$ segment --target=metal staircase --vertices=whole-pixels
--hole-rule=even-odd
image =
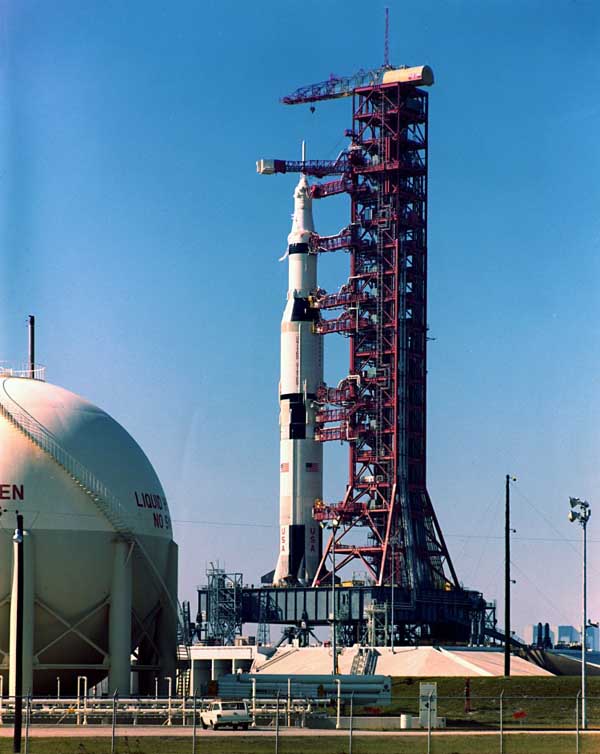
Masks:
[[[184,625],[182,608],[178,601],[174,600],[154,562],[135,533],[129,514],[120,501],[103,482],[98,479],[90,470],[59,444],[51,432],[19,405],[7,392],[3,380],[0,395],[0,414],[34,444],[54,460],[82,491],[89,496],[99,510],[117,532],[134,544],[149,565],[177,617],[178,631],[183,637],[189,634],[188,627]],[[189,644],[186,644],[186,659],[190,660]]]
[[[351,668],[351,675],[374,675],[378,654],[373,648],[364,648],[362,646],[354,657]]]
[[[191,658],[189,649],[189,645],[185,645],[179,644],[177,650],[177,666],[176,695],[183,698],[191,696],[190,686],[191,676]]]

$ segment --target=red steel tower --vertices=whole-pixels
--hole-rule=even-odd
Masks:
[[[346,189],[351,199],[351,222],[345,232],[320,244],[322,249],[345,247],[350,251],[350,277],[338,294],[318,296],[315,303],[320,309],[341,309],[338,317],[316,323],[322,333],[338,332],[350,336],[350,373],[336,389],[324,388],[318,396],[324,403],[316,418],[321,425],[318,436],[321,441],[346,440],[349,444],[349,481],[344,499],[337,505],[317,504],[314,513],[316,520],[333,520],[335,527],[326,548],[314,582],[317,586],[332,576],[328,562],[335,547],[336,571],[358,559],[378,586],[393,582],[406,590],[443,589],[459,585],[426,486],[427,227],[428,117],[428,92],[410,83],[392,82],[356,88],[353,94],[353,122],[347,172],[340,181],[315,187],[316,197]]]
[[[322,334],[340,333],[348,337],[350,345],[349,374],[334,388],[323,386],[317,392],[316,438],[322,442],[341,440],[349,443],[349,478],[344,499],[331,505],[317,500],[313,518],[323,523],[330,521],[332,530],[314,580],[314,587],[331,582],[334,558],[336,575],[347,566],[360,564],[377,586],[395,585],[408,596],[461,589],[426,487],[427,221],[428,133],[428,92],[421,87],[433,83],[433,72],[426,66],[418,68],[381,69],[304,88],[282,101],[292,104],[352,95],[353,117],[349,148],[337,161],[261,161],[257,168],[264,173],[298,171],[320,177],[337,173],[338,179],[313,186],[314,199],[347,192],[351,200],[351,222],[338,236],[312,237],[313,252],[349,251],[350,275],[338,292],[329,294],[319,289],[310,301],[312,306],[335,317],[314,317],[314,327]]]

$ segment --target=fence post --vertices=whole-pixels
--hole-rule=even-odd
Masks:
[[[336,729],[340,729],[341,727],[341,680],[336,678],[337,690],[337,701],[336,724]]]
[[[117,714],[118,698],[116,690],[113,695],[112,723],[111,740],[111,754],[115,754],[116,750],[116,722]]]
[[[431,716],[431,707],[432,693],[434,692],[429,692],[428,701],[428,722],[427,745],[427,754],[431,754],[431,725],[432,721]]]
[[[500,754],[503,754],[504,749],[503,740],[503,708],[504,688],[500,695],[500,729],[499,727],[500,733]]]
[[[278,688],[276,698],[276,706],[275,729],[275,754],[279,754],[279,707],[280,691]]]
[[[579,707],[580,703],[581,691],[578,691],[576,699],[576,754],[579,754],[580,748],[580,728]]]
[[[352,754],[353,732],[353,703],[354,691],[352,691],[350,701],[350,707],[349,730],[349,754]]]
[[[192,743],[192,754],[196,754],[196,746],[197,724],[197,704],[196,695],[194,692],[193,699],[193,720]]]

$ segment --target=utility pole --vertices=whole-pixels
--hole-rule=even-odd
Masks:
[[[511,658],[510,651],[511,630],[510,593],[511,582],[510,559],[510,536],[511,532],[510,523],[510,481],[516,481],[516,478],[506,474],[505,502],[505,622],[504,671],[504,675],[510,677],[510,662]]]
[[[14,534],[13,540],[17,545],[16,575],[17,587],[17,609],[16,632],[15,685],[15,701],[13,747],[14,754],[20,754],[21,750],[22,730],[23,684],[23,565],[23,515],[17,512],[17,527]]]

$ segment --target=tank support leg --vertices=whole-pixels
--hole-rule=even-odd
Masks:
[[[161,596],[162,608],[158,617],[157,628],[157,645],[160,653],[159,662],[160,667],[159,674],[160,689],[168,689],[168,683],[165,679],[169,677],[173,679],[172,683],[173,691],[175,687],[176,666],[177,650],[177,625],[178,617],[176,611],[176,605],[178,570],[177,565],[178,557],[176,544],[172,541],[169,546],[168,562],[165,577],[165,583],[171,594],[171,600],[163,592]]]
[[[130,690],[132,623],[132,544],[122,539],[114,542],[114,553],[109,620],[109,659],[110,663],[109,678],[109,695],[116,691],[121,696],[130,696]]]
[[[23,554],[23,646],[22,664],[23,678],[22,688],[24,694],[33,693],[33,653],[35,596],[34,591],[34,565],[33,538],[29,532],[24,531]],[[16,658],[17,636],[17,565],[18,547],[17,543],[13,541],[13,567],[12,588],[10,610],[10,649],[9,694],[14,697],[16,686]]]

